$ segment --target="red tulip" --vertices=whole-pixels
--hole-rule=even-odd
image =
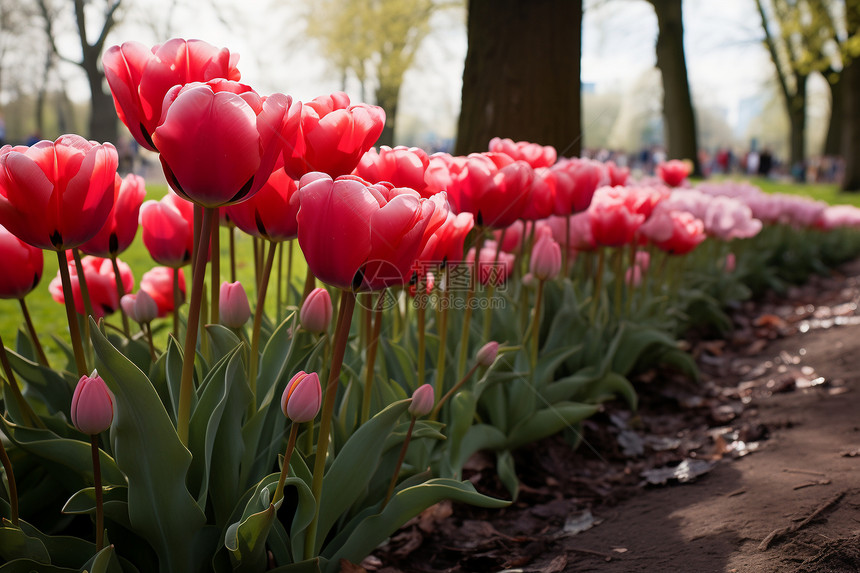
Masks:
[[[681,185],[689,174],[691,170],[689,163],[681,160],[672,160],[657,165],[657,174],[665,183],[671,187],[676,187]]]
[[[116,170],[118,158],[114,146],[108,143],[101,145],[88,141],[77,135],[63,135],[54,142],[41,141],[30,147],[4,146],[0,151],[0,223],[19,238],[32,245],[43,249],[60,250],[79,246],[97,234],[107,219],[113,205]]]
[[[438,243],[435,255],[435,260],[449,264],[453,264],[461,262],[464,260],[465,240],[469,232],[471,231],[475,224],[474,216],[470,213],[462,213],[455,215],[451,212],[446,220],[437,230],[435,235],[438,239]]]
[[[626,184],[631,170],[627,167],[619,167],[614,161],[607,161],[605,165],[608,173],[610,186],[622,186]]]
[[[448,189],[450,198],[457,211],[474,213],[477,224],[497,228],[506,227],[521,217],[531,198],[531,190],[534,178],[534,171],[525,161],[514,161],[506,155],[496,153],[470,154],[459,173],[452,172],[452,181]],[[452,163],[449,167],[458,168],[458,163]]]
[[[114,413],[114,398],[103,380],[95,370],[91,376],[82,376],[77,384],[73,394],[70,413],[72,423],[80,432],[90,435],[96,435],[110,428]]]
[[[102,257],[115,256],[125,251],[131,244],[137,232],[140,207],[146,194],[144,178],[134,174],[129,174],[123,180],[117,175],[115,187],[115,202],[107,221],[97,235],[82,245],[79,249],[87,254]]]
[[[99,318],[114,312],[120,307],[120,299],[117,289],[116,280],[111,260],[92,256],[86,256],[81,260],[87,287],[95,318]],[[68,268],[70,274],[72,291],[76,311],[81,314],[85,313],[83,300],[76,265],[70,261]],[[124,292],[132,292],[134,285],[134,278],[130,267],[124,262],[117,260]],[[55,301],[63,304],[65,300],[59,271],[56,277],[50,282],[49,290]]]
[[[536,170],[530,193],[530,199],[522,213],[522,219],[529,221],[535,221],[547,218],[553,214],[555,199],[555,191],[557,187],[559,177],[568,177],[565,175],[559,175],[547,168],[541,168]]]
[[[413,265],[423,245],[425,232],[435,209],[434,202],[421,198],[413,190],[391,188],[380,184],[372,185],[354,176],[343,176],[333,180],[322,172],[303,176],[299,184],[300,202],[298,240],[311,271],[322,281],[341,288],[376,289],[409,282]]]
[[[174,310],[173,274],[177,272],[179,273],[180,300],[184,302],[186,290],[183,269],[176,269],[160,266],[152,269],[143,274],[140,283],[140,290],[146,292],[156,303],[158,311],[158,317],[163,317]]]
[[[248,86],[220,78],[204,83],[194,83],[173,87],[165,97],[161,122],[153,134],[153,141],[158,149],[164,173],[172,189],[181,196],[205,207],[215,207],[235,203],[252,196],[265,184],[274,169],[275,163],[285,141],[295,141],[302,105],[281,93],[262,98]]]
[[[289,177],[281,165],[276,168],[259,191],[249,199],[222,209],[229,221],[247,234],[257,237],[261,237],[274,242],[289,240],[297,236],[298,226],[296,218],[299,208],[298,183]]]
[[[344,92],[336,92],[328,96],[321,96],[301,106],[301,119],[298,136],[295,141],[287,140],[283,149],[286,172],[293,178],[299,179],[305,174],[316,171],[323,172],[334,178],[349,174],[355,169],[362,157],[374,144],[381,134],[385,121],[385,113],[381,107],[364,104],[350,105],[349,97]]]
[[[428,186],[425,176],[430,161],[426,152],[419,148],[413,147],[398,146],[393,149],[387,146],[381,146],[379,152],[372,148],[363,155],[354,171],[355,174],[371,183],[390,182],[396,187],[404,187],[413,189],[423,196],[428,198],[440,190]]]
[[[169,192],[159,201],[149,200],[142,205],[140,211],[140,220],[143,242],[153,259],[160,264],[174,268],[178,268],[190,262],[193,248],[193,205],[187,201]]]
[[[554,164],[557,158],[557,150],[552,146],[543,146],[539,144],[523,141],[515,142],[507,138],[503,139],[496,137],[489,142],[489,151],[494,152],[503,153],[516,160],[521,160],[525,161],[535,169],[539,168],[548,167]]]
[[[608,178],[605,166],[600,162],[591,160],[574,158],[554,165],[553,171],[565,173],[569,178],[559,178],[556,189],[554,214],[564,216],[583,211],[588,208],[592,201],[596,189],[607,182]]]
[[[629,200],[631,195],[624,193],[624,188],[602,188],[595,196],[587,211],[591,227],[592,236],[596,245],[605,246],[622,246],[632,242],[639,228],[646,219],[646,215],[637,212]]]
[[[687,254],[706,238],[703,222],[690,213],[661,209],[654,212],[651,218],[642,226],[641,231],[643,235],[651,239],[658,248],[670,254],[679,255]]]
[[[173,86],[196,82],[204,82],[218,78],[239,81],[240,74],[236,67],[238,54],[230,54],[227,49],[220,49],[200,40],[186,40],[175,38],[150,49],[138,42],[127,42],[119,46],[113,46],[106,51],[102,59],[105,75],[110,88],[118,115],[139,144],[152,151],[156,149],[151,137],[161,120],[163,102],[166,94]]]
[[[43,253],[41,249],[32,246],[20,240],[6,229],[0,225],[0,299],[18,299],[22,298],[34,289],[38,284],[41,278],[43,270]]]

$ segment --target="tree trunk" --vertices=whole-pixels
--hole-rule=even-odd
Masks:
[[[109,142],[116,144],[118,135],[117,116],[111,95],[103,90],[104,74],[98,67],[96,61],[86,62],[84,66],[91,91],[91,111],[89,121],[89,138],[100,143]]]
[[[654,7],[657,17],[659,30],[656,45],[657,66],[661,72],[663,87],[663,115],[667,157],[671,159],[687,159],[692,161],[694,166],[693,175],[702,176],[698,155],[696,125],[688,79],[683,40],[682,0],[649,0]]]
[[[843,119],[842,82],[837,78],[835,82],[828,79],[828,84],[830,88],[831,98],[831,111],[829,120],[827,133],[824,146],[823,155],[831,157],[835,157],[840,155]],[[841,78],[841,74],[835,77]]]
[[[790,130],[790,166],[792,174],[797,181],[801,182],[805,180],[805,156],[806,98],[806,82],[807,76],[796,74],[797,84],[794,95],[787,101]]]
[[[396,85],[385,83],[381,83],[376,91],[376,104],[385,110],[386,118],[382,133],[377,141],[377,146],[385,145],[390,147],[394,147],[394,136],[398,106],[400,87],[400,82]]]
[[[469,0],[468,27],[468,48],[463,77],[462,100],[455,154],[462,154],[487,150],[490,138],[503,137],[554,146],[561,156],[579,156],[581,148],[581,112],[580,79],[582,0]]]
[[[860,59],[855,59],[843,68],[841,81],[843,90],[842,109],[842,121],[841,155],[844,162],[844,175],[841,187],[842,191],[860,192]]]

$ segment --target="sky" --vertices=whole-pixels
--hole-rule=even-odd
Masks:
[[[304,100],[341,88],[340,83],[301,35],[301,26],[295,10],[304,0],[245,0],[239,8],[221,0],[181,0],[170,25],[149,21],[162,17],[170,0],[129,1],[134,7],[121,28],[109,37],[109,45],[135,39],[149,45],[171,36],[199,38],[239,53],[243,80],[262,93],[282,92]],[[724,108],[730,123],[736,120],[739,101],[760,91],[772,76],[772,66],[761,42],[760,24],[753,0],[684,0],[685,45],[691,88],[711,105]],[[582,81],[593,84],[597,92],[628,90],[635,80],[655,65],[654,46],[658,28],[652,5],[643,0],[586,0],[583,35]],[[407,74],[401,96],[401,117],[414,116],[429,129],[452,130],[456,124],[466,43],[465,11],[453,10],[437,18],[436,32],[423,44],[416,67]],[[226,6],[219,15],[206,7],[213,1]],[[86,93],[82,77],[72,87],[72,93]],[[349,86],[352,99],[358,99],[358,86]]]

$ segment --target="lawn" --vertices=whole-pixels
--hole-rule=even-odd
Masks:
[[[52,337],[56,336],[65,343],[69,343],[68,326],[63,305],[54,301],[47,288],[52,279],[58,275],[58,261],[55,252],[44,251],[45,264],[42,279],[34,291],[26,297],[26,302],[51,364],[63,365],[61,351]],[[241,281],[245,288],[253,309],[256,298],[256,288],[254,280],[253,241],[248,235],[235,230],[237,280]],[[18,300],[0,300],[0,334],[6,347],[15,347],[14,341],[19,328],[23,328],[23,320]],[[119,258],[131,267],[135,280],[135,293],[138,289],[140,279],[146,271],[157,265],[152,259],[143,244],[139,228],[134,243]],[[228,239],[230,230],[221,228],[221,280],[230,280]],[[293,284],[300,289],[304,279],[306,266],[299,247],[294,245]],[[165,185],[147,184],[147,199],[159,199],[169,191]],[[266,297],[268,313],[273,314],[277,303],[275,287],[273,282]],[[109,323],[122,326],[118,312],[107,318]],[[283,272],[286,276],[287,259],[285,248],[283,259]],[[161,330],[161,338],[167,337],[168,327]],[[170,325],[170,318],[155,320]],[[190,291],[190,279],[186,285]],[[184,272],[190,273],[187,265]],[[276,259],[274,274],[278,264]]]

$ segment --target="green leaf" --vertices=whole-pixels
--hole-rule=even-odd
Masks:
[[[440,501],[448,499],[458,502],[489,508],[499,508],[509,506],[510,502],[491,498],[478,493],[471,483],[442,478],[438,478],[398,491],[380,513],[366,517],[351,533],[345,540],[337,537],[327,546],[335,552],[325,551],[325,555],[331,555],[325,573],[335,573],[340,565],[340,559],[346,559],[355,563],[359,562],[402,525],[425,509]]]
[[[612,371],[625,376],[630,373],[642,354],[652,345],[656,344],[672,348],[677,348],[675,340],[663,331],[638,325],[629,325],[619,332],[619,348],[612,361]]]
[[[129,517],[133,530],[147,540],[158,555],[161,572],[184,572],[196,570],[192,559],[194,537],[205,523],[206,518],[185,486],[186,476],[191,462],[191,455],[181,442],[154,388],[145,375],[123,356],[106,340],[93,321],[91,325],[92,341],[96,355],[99,372],[116,398],[116,406],[113,429],[117,465],[128,478]]]
[[[165,408],[169,410],[171,414],[171,418],[175,424],[178,416],[178,407],[183,365],[183,354],[178,342],[171,335],[168,339],[165,362],[165,372],[168,394],[170,399],[169,403],[164,404]],[[193,393],[191,411],[195,410],[193,402],[196,402],[196,393]]]
[[[533,415],[516,426],[510,432],[508,445],[509,449],[514,450],[525,445],[553,435],[565,428],[589,417],[599,410],[599,406],[587,404],[568,402],[560,402],[548,408],[536,411]]]
[[[493,426],[485,424],[479,424],[469,427],[458,447],[458,456],[453,458],[452,469],[454,472],[455,477],[460,477],[460,473],[464,464],[475,452],[486,449],[487,450],[497,451],[505,448],[508,440],[506,436],[499,430]]]
[[[588,401],[603,402],[605,395],[609,399],[619,395],[626,400],[631,409],[636,410],[638,403],[638,398],[634,387],[627,378],[614,372],[610,372],[594,386],[588,398]]]
[[[65,536],[47,535],[41,532],[35,527],[20,519],[19,526],[28,536],[38,538],[44,545],[51,558],[52,564],[56,566],[78,568],[92,556],[95,551],[95,544],[80,538],[71,536]]]
[[[328,562],[324,559],[317,557],[300,562],[286,565],[284,565],[270,570],[266,573],[321,573]]]
[[[574,374],[553,382],[541,391],[541,394],[546,401],[551,404],[565,400],[583,400],[587,390],[601,378],[601,374],[596,367],[591,366],[580,370]]]
[[[518,498],[519,480],[516,472],[514,460],[510,450],[500,450],[496,452],[497,469],[497,473],[501,482],[510,493],[514,501]]]
[[[51,560],[50,556],[44,544],[37,538],[29,536],[21,529],[12,525],[11,523],[4,519],[2,528],[0,526],[0,557],[7,561],[11,561],[17,559],[25,559],[34,561],[45,564],[50,564]]]
[[[81,571],[77,568],[73,568],[61,567],[38,562],[30,559],[17,559],[0,566],[0,573],[78,573]]]
[[[29,360],[8,349],[7,353],[10,364],[15,372],[34,390],[43,397],[51,413],[62,412],[68,419],[74,386],[78,378],[70,374],[64,377],[61,373]]]
[[[131,529],[131,524],[128,515],[128,487],[103,487],[103,508],[105,517],[117,522],[127,529]],[[61,512],[68,514],[85,514],[94,515],[96,510],[95,487],[89,487],[76,492],[66,503]]]
[[[362,494],[374,472],[384,449],[386,439],[399,420],[400,416],[406,412],[412,401],[404,400],[390,405],[361,426],[352,435],[335,458],[331,466],[324,476],[321,497],[321,503],[315,551],[319,551],[330,529],[341,515],[348,510],[355,500]]]

